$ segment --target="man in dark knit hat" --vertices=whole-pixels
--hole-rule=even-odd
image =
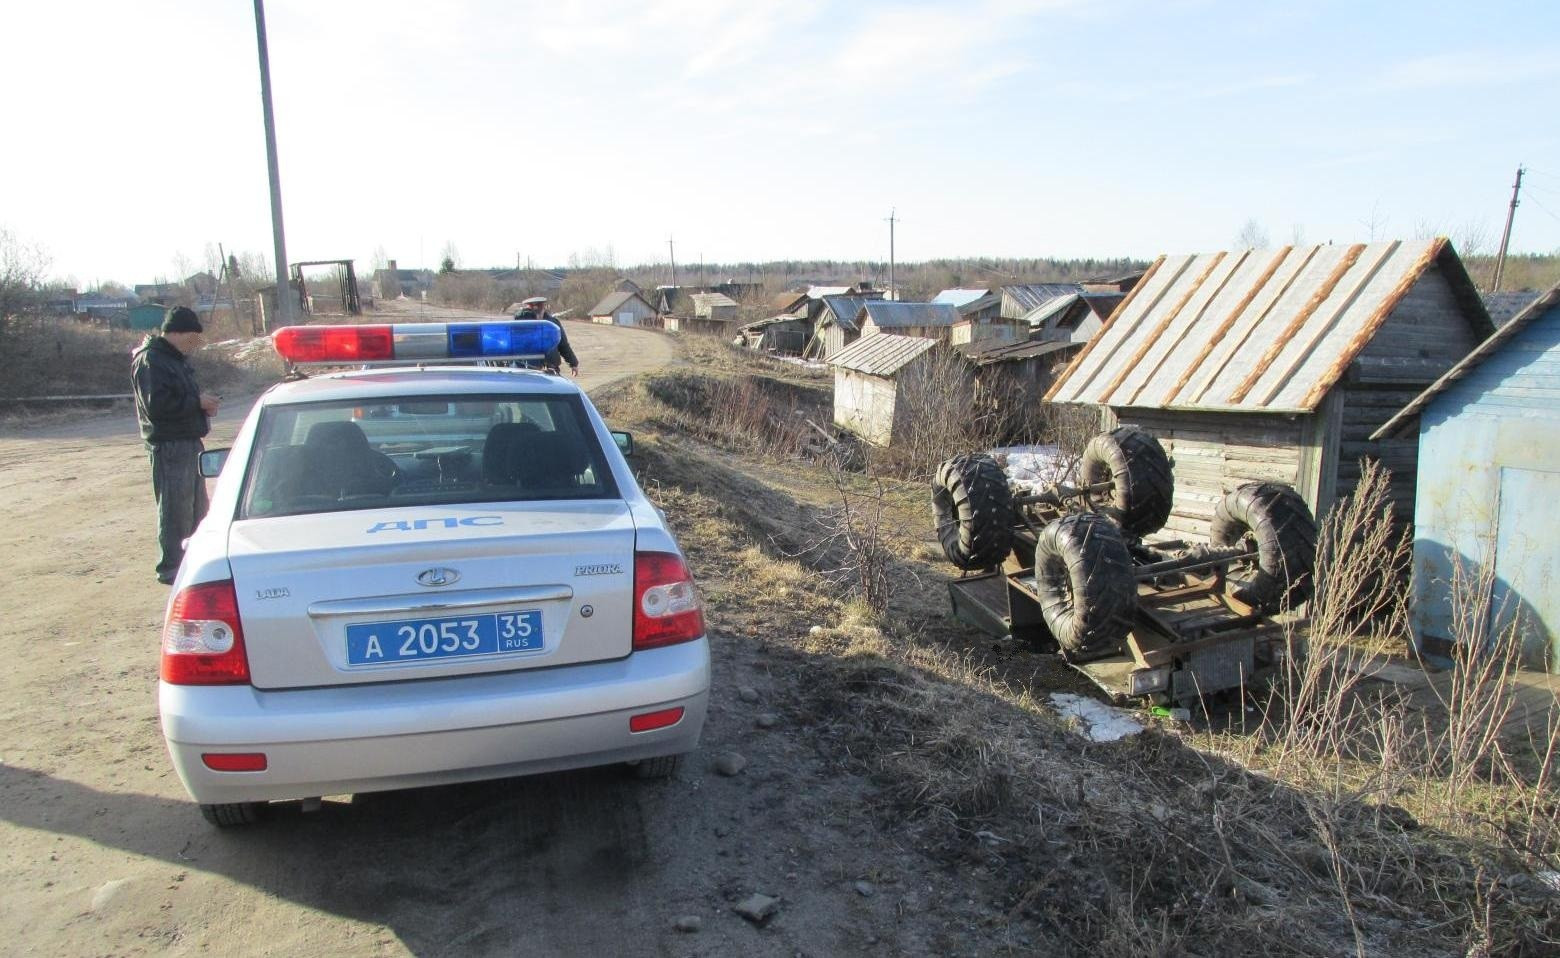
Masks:
[[[182,561],[185,540],[192,534],[209,507],[204,481],[199,472],[199,457],[204,448],[201,440],[209,430],[209,417],[217,413],[219,398],[202,396],[188,357],[204,344],[203,328],[195,311],[183,306],[168,310],[158,335],[150,335],[132,354],[132,382],[141,435],[148,448],[158,512],[158,534],[161,553],[156,569],[157,581],[171,585]]]

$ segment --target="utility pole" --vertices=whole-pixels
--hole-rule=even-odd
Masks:
[[[891,214],[887,221],[890,227],[890,254],[888,288],[888,300],[893,301],[898,299],[895,293],[895,234],[896,210],[891,207]]]
[[[263,6],[263,0],[254,0],[264,122],[266,138],[277,286],[277,326],[283,326],[291,324],[292,310],[290,288],[287,277],[288,266],[286,256],[277,149],[268,60],[268,49]]]
[[[677,283],[676,276],[675,258],[673,238],[669,236],[668,240],[669,256],[671,271],[671,285],[676,287]]]
[[[1502,278],[1515,211],[1519,203],[1518,196],[1523,175],[1525,170],[1519,165],[1513,187],[1513,191],[1503,232],[1492,284],[1492,292],[1499,292]]]

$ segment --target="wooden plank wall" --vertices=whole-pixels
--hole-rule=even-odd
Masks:
[[[1271,414],[1202,412],[1116,408],[1112,411],[1119,423],[1137,425],[1156,436],[1172,458],[1175,486],[1173,509],[1164,532],[1193,541],[1206,541],[1214,508],[1223,495],[1245,482],[1269,480],[1297,485],[1303,419]]]

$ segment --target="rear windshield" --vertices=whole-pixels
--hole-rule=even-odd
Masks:
[[[579,396],[511,396],[421,396],[387,400],[277,405],[263,411],[241,501],[240,518],[248,518],[395,506],[499,501],[613,498],[618,493]]]

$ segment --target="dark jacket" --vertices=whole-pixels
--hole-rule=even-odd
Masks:
[[[137,414],[143,440],[150,442],[179,439],[200,439],[209,432],[209,420],[200,405],[200,394],[193,369],[185,355],[160,335],[150,335],[132,355],[132,381]]]
[[[571,368],[579,367],[578,360],[568,340],[567,333],[562,324],[556,317],[549,313],[545,313],[539,316],[534,309],[527,308],[514,316],[518,320],[525,320],[541,318],[552,323],[559,328],[560,338],[557,347],[548,353],[544,361],[545,365],[555,368],[561,368],[560,356],[562,361],[566,361]]]

